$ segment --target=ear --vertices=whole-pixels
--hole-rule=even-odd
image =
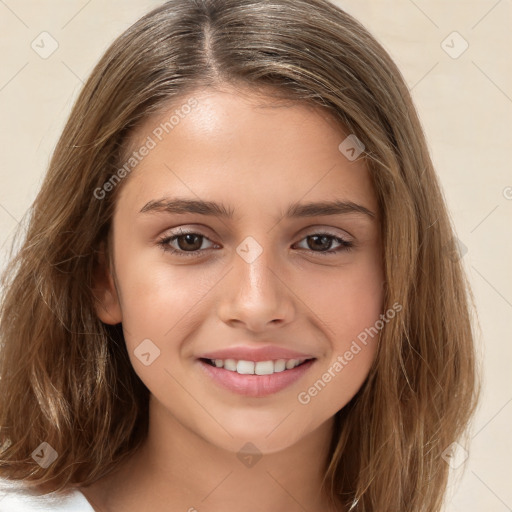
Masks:
[[[119,324],[122,320],[122,313],[118,295],[106,251],[105,245],[103,242],[97,255],[93,276],[93,287],[92,289],[95,301],[95,309],[97,314],[101,321],[107,324],[114,325]]]

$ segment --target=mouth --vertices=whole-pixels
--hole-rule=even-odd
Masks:
[[[217,385],[232,392],[252,397],[263,397],[277,392],[291,385],[306,374],[315,362],[317,358],[297,359],[282,359],[262,361],[199,358],[198,360],[202,369]]]

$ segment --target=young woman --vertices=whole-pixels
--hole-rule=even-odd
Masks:
[[[41,190],[34,203],[24,243],[5,274],[0,324],[0,475],[8,492],[0,503],[0,511],[47,507],[52,510],[115,511],[165,510],[216,511],[440,511],[448,477],[447,450],[463,436],[477,397],[469,289],[455,251],[453,232],[415,109],[402,76],[385,51],[357,21],[326,0],[171,0],[143,17],[112,44],[83,88],[57,146]]]

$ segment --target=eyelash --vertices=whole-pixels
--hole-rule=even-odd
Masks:
[[[185,232],[181,231],[176,234],[159,239],[157,243],[165,253],[176,254],[182,257],[197,257],[202,255],[207,249],[192,251],[184,251],[170,247],[169,244],[181,236],[190,235],[196,235],[204,239],[210,240],[205,236],[196,232]],[[321,232],[308,235],[302,238],[301,241],[309,237],[317,236],[328,237],[341,244],[336,250],[320,251],[306,250],[307,252],[327,256],[334,255],[341,252],[347,252],[353,249],[354,245],[353,242],[348,241],[326,232]]]

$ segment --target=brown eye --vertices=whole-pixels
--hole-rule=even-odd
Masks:
[[[167,236],[158,241],[158,245],[166,252],[186,256],[199,256],[208,249],[202,248],[204,240],[209,240],[206,236],[193,232],[187,233],[183,232],[179,232],[174,235]]]
[[[319,233],[307,236],[302,240],[306,240],[307,249],[311,252],[326,255],[332,255],[344,251],[348,251],[353,247],[353,243],[328,233]],[[336,249],[331,249],[333,242],[340,244]]]
[[[177,241],[178,249],[186,251],[195,251],[200,249],[202,245],[202,235],[194,234],[190,234],[180,235],[176,237],[172,237]]]
[[[309,248],[313,250],[317,249],[320,250],[326,250],[330,249],[333,241],[334,241],[333,237],[326,236],[320,235],[307,236],[308,244]]]

